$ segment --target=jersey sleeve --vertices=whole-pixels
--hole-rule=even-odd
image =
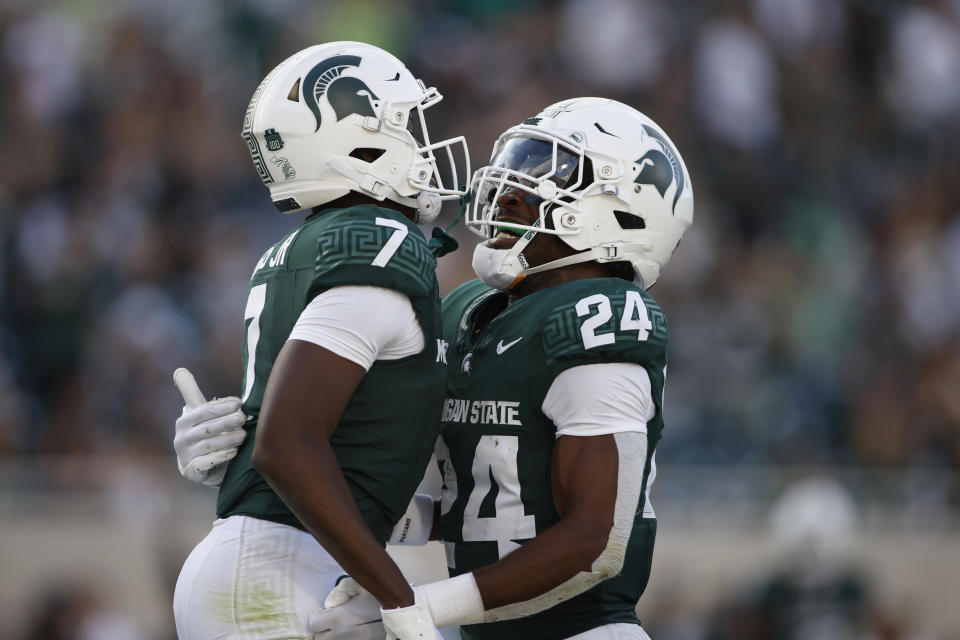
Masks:
[[[656,409],[651,392],[651,382],[647,371],[640,365],[632,363],[606,363],[576,366],[566,370],[554,379],[542,403],[542,411],[556,426],[556,436],[595,436],[626,432],[646,433],[648,421],[653,418]]]
[[[354,285],[383,287],[397,291],[413,299],[425,296],[434,288],[436,262],[419,228],[396,211],[365,205],[330,213],[329,223],[317,239],[316,258],[308,295],[311,298],[333,287]]]
[[[369,370],[376,360],[393,360],[418,353],[424,348],[424,336],[409,299],[396,291],[379,287],[342,286],[327,290],[314,298],[300,315],[288,339],[304,340],[322,347]]]
[[[541,333],[543,350],[547,365],[554,376],[572,367],[613,362],[639,363],[649,369],[661,369],[666,366],[667,324],[665,316],[655,301],[648,295],[624,281],[624,285],[607,286],[599,290],[583,288],[573,289],[573,295],[556,302],[545,323]]]

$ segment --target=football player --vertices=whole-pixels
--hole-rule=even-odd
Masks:
[[[457,150],[469,177],[466,145],[462,137],[431,144],[423,112],[441,99],[391,55],[366,43],[340,42],[313,46],[293,55],[268,74],[254,94],[243,121],[242,136],[275,206],[283,213],[310,212],[302,224],[267,250],[254,267],[244,314],[243,385],[240,396],[207,402],[187,370],[174,374],[187,406],[177,423],[176,446],[182,474],[219,488],[216,522],[208,536],[189,555],[177,582],[173,606],[180,640],[220,638],[308,638],[308,613],[319,609],[338,578],[347,572],[393,614],[393,624],[403,633],[432,638],[435,628],[414,609],[414,593],[383,548],[391,527],[406,510],[435,445],[444,390],[445,364],[435,259],[416,224],[434,220],[444,199],[458,199],[465,190],[443,182],[438,157],[454,165]],[[354,599],[325,621],[328,638],[383,638],[380,623],[356,626],[362,601]],[[457,165],[449,173],[456,184]]]
[[[443,477],[440,524],[452,578],[415,587],[416,609],[438,626],[464,624],[464,637],[484,639],[647,638],[634,612],[649,577],[656,523],[648,492],[655,476],[654,452],[663,428],[662,398],[666,367],[667,326],[664,315],[648,292],[694,218],[690,177],[674,145],[656,123],[634,109],[609,99],[583,98],[558,103],[504,133],[497,142],[490,165],[476,172],[471,188],[475,196],[466,222],[487,239],[475,248],[473,266],[481,280],[464,284],[444,299],[443,320],[450,364],[438,451]],[[328,601],[360,602],[371,597],[345,579]],[[413,530],[430,531],[432,513],[422,509]],[[336,606],[314,617],[337,616]]]
[[[467,224],[487,237],[475,250],[473,265],[480,280],[466,283],[444,298],[443,313],[450,366],[438,453],[444,477],[441,524],[452,579],[417,587],[417,600],[430,609],[436,624],[466,624],[465,635],[474,639],[646,638],[634,611],[649,578],[656,526],[648,494],[656,472],[654,453],[664,427],[662,398],[666,370],[667,320],[647,290],[655,283],[693,219],[692,181],[675,146],[656,123],[631,107],[605,98],[578,98],[557,103],[505,132],[495,145],[490,165],[476,172],[471,187],[474,197]]]

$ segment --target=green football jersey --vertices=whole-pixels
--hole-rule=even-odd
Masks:
[[[656,412],[648,424],[648,456],[644,465],[643,489],[621,574],[539,614],[521,619],[463,627],[463,636],[480,640],[561,639],[607,623],[639,623],[634,610],[649,578],[656,527],[656,519],[644,517],[654,451],[663,431],[662,396],[666,364],[667,325],[664,314],[650,296],[632,283],[616,278],[577,280],[530,294],[504,308],[507,295],[471,280],[447,296],[443,304],[444,335],[448,342],[449,369],[440,450],[443,490],[441,523],[451,575],[458,575],[493,563],[559,521],[553,498],[550,469],[557,428],[540,408],[555,377],[570,367],[601,363],[637,363],[649,373]],[[496,314],[487,326],[476,332],[477,320]]]
[[[275,359],[304,308],[315,296],[333,287],[350,285],[377,286],[395,290],[409,297],[424,334],[425,346],[422,353],[396,360],[376,360],[355,390],[330,441],[364,520],[381,543],[386,541],[388,530],[402,516],[427,466],[439,429],[446,365],[441,335],[439,290],[435,274],[436,263],[419,228],[396,211],[371,205],[341,209],[327,209],[312,214],[299,227],[267,251],[258,262],[251,278],[245,314],[243,411],[251,417],[246,426],[248,434],[235,459],[230,462],[217,500],[218,517],[241,514],[303,528],[300,522],[252,466],[251,457],[264,390]]]

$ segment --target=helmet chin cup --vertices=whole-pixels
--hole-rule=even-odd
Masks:
[[[472,266],[479,279],[489,286],[501,290],[509,290],[524,278],[521,274],[522,268],[516,258],[510,255],[510,250],[490,248],[485,241],[475,246],[472,262]]]
[[[441,210],[442,200],[438,194],[430,192],[420,192],[416,198],[415,224],[422,225],[431,223],[437,218]]]

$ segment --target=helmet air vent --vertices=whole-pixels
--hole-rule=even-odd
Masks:
[[[615,210],[613,213],[620,227],[625,230],[632,229],[645,229],[646,225],[644,219],[637,215],[632,214],[628,212]]]
[[[288,92],[287,100],[294,102],[299,102],[300,100],[299,96],[301,81],[299,77]]]

